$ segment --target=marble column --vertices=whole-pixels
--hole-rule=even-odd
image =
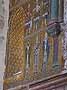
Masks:
[[[51,2],[51,19],[57,19],[58,17],[58,0],[51,0],[50,4]]]
[[[63,42],[63,52],[64,64],[64,70],[67,70],[67,0],[64,0],[64,22],[61,26],[62,30],[63,28],[64,36],[62,44]]]
[[[59,22],[63,22],[63,17],[64,5],[64,0],[59,0],[59,4],[58,15],[58,20]]]
[[[58,38],[56,34],[58,30],[55,29],[57,29],[56,26],[53,25],[52,27],[54,28],[53,32],[54,32],[53,38],[54,40],[54,44],[53,49],[54,47],[54,51],[53,54],[54,52],[53,59],[53,66],[57,65],[58,63]],[[57,0],[51,0],[51,22],[52,20],[54,24],[58,19],[58,13],[59,1]],[[56,24],[57,26],[57,23]]]
[[[3,90],[3,81],[5,68],[5,60],[6,46],[7,36],[8,24],[9,10],[9,0],[0,0],[0,90]]]
[[[64,69],[67,69],[67,0],[64,0],[64,28],[63,29],[64,33],[63,46],[63,51],[64,63],[65,61],[64,65]]]
[[[67,26],[67,0],[64,0],[64,22]],[[66,30],[65,29],[65,31],[66,31]]]

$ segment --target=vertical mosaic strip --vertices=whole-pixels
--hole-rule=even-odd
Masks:
[[[58,38],[56,38],[58,37],[54,38],[54,50],[53,54],[54,52],[53,56],[54,54],[53,59],[53,64],[57,64],[58,60],[58,44],[59,46],[58,42]]]

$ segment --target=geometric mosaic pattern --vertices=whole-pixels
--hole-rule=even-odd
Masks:
[[[13,12],[12,13],[10,17],[9,24],[8,38],[7,45],[8,46],[7,50],[7,54],[6,59],[7,57],[6,61],[7,59],[8,63],[6,63],[6,67],[7,65],[6,70],[7,74],[6,72],[6,77],[10,77],[15,75],[16,73],[21,72],[23,74],[24,67],[23,63],[24,65],[24,55],[23,57],[24,53],[23,55],[24,51],[23,48],[24,50],[24,43],[23,45],[24,37],[23,22],[23,10],[20,8],[19,8]]]

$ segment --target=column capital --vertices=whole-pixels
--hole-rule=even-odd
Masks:
[[[65,23],[60,23],[61,27],[61,29],[64,33],[65,32],[67,31],[67,24]]]

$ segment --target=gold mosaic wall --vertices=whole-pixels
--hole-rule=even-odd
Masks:
[[[47,21],[45,16],[48,15],[49,10],[48,6],[49,8],[49,2],[43,3],[43,1],[39,0],[39,3],[38,0],[32,0],[27,2],[26,3],[19,6],[18,4],[18,6],[14,6],[14,7],[11,12],[10,10],[9,25],[9,29],[8,34],[7,45],[6,62],[5,78],[4,82],[6,83],[4,84],[6,88],[7,88],[10,83],[13,83],[17,81],[36,80],[42,78],[43,68],[44,53],[43,42],[45,38],[46,34],[48,38],[48,44],[49,42],[50,46],[49,56],[45,67],[49,74],[52,67],[53,61],[53,57],[54,53],[53,52],[54,48],[53,45],[54,47],[54,42],[53,38],[47,35],[46,30],[47,25]],[[61,34],[58,39],[59,43],[58,58],[60,66],[62,63],[62,47]],[[36,48],[37,51],[36,52],[36,55],[39,55],[38,60],[37,62],[35,59],[35,46]],[[30,46],[28,47],[29,51],[26,51],[27,46]],[[36,69],[38,70],[36,72],[35,68]],[[38,66],[35,65],[36,63]],[[27,56],[28,53],[28,57]],[[36,68],[34,67],[36,66]],[[27,60],[28,59],[28,62]],[[38,49],[37,48],[38,47]]]
[[[24,25],[23,27],[24,23],[23,20],[24,22],[23,15],[23,10],[20,6],[20,8],[18,8],[11,13],[10,15],[9,24],[8,38],[7,45],[8,47],[7,48],[6,63],[6,69],[5,73],[6,71],[5,76],[7,80],[8,78],[8,81],[11,80],[15,79],[14,78],[15,76],[17,80],[18,78],[21,79],[19,78],[23,79],[24,77],[24,64],[25,60],[24,51]]]

